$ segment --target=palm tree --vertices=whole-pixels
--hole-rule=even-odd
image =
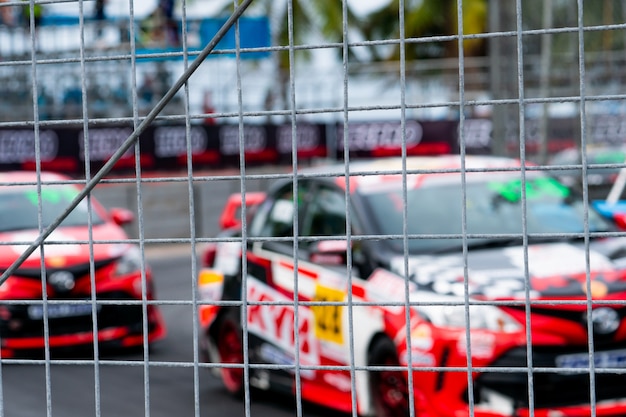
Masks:
[[[405,7],[404,38],[409,40],[437,36],[454,35],[458,33],[457,0],[407,0],[403,3]],[[400,39],[400,2],[396,0],[391,0],[387,4],[370,14],[363,25],[363,34],[367,40]],[[405,57],[407,61],[428,58],[458,57],[458,44],[456,40],[442,42],[410,42],[406,44]],[[463,0],[463,31],[464,35],[481,33],[485,31],[487,22],[487,5],[486,0]],[[375,46],[370,49],[373,61],[398,61],[400,56],[399,43],[392,46]],[[464,51],[466,55],[478,55],[484,53],[484,42],[479,39],[469,39],[464,41]]]

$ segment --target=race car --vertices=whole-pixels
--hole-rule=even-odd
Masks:
[[[47,349],[54,354],[68,354],[92,351],[95,339],[101,348],[119,348],[141,347],[144,342],[144,317],[147,324],[147,339],[150,343],[164,337],[166,333],[165,323],[157,307],[148,303],[144,311],[144,304],[154,299],[155,293],[150,269],[142,267],[141,254],[137,245],[129,243],[122,226],[133,221],[133,213],[125,209],[115,208],[106,210],[92,197],[89,202],[84,199],[48,237],[43,246],[34,252],[0,286],[0,351],[3,358],[20,357],[38,357]],[[20,257],[33,241],[68,208],[80,191],[80,187],[67,176],[51,173],[16,172],[0,173],[0,269],[3,273]]]
[[[619,164],[623,164],[626,160],[626,147],[622,146],[607,146],[587,145],[585,151],[586,163],[589,165],[587,169],[587,178],[588,186],[593,187],[601,187],[606,188],[614,183],[620,171]],[[550,160],[548,165],[561,166],[569,165],[574,166],[582,164],[582,159],[581,150],[574,148],[569,148],[556,153]],[[582,165],[580,169],[573,168],[569,169],[554,170],[550,173],[564,184],[578,189],[582,189]]]
[[[529,164],[524,166],[517,160],[494,156],[449,156],[361,161],[305,170],[273,185],[247,222],[225,230],[204,255],[205,264],[199,272],[201,347],[228,391],[239,396],[249,388],[292,392],[298,399],[365,416],[409,416],[451,417],[544,416],[626,415],[626,240],[617,222],[598,213],[582,196]]]

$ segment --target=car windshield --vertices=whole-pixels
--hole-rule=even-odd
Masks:
[[[478,180],[468,177],[466,184],[466,206],[467,234],[516,234],[521,236],[512,240],[519,242],[523,231],[523,210],[520,174],[516,178],[511,176],[488,178],[484,175]],[[584,203],[581,197],[572,194],[571,190],[552,178],[541,176],[528,178],[526,182],[526,224],[528,233],[582,233],[585,229]],[[408,235],[462,235],[462,190],[460,182],[449,181],[425,183],[419,187],[408,187],[406,198],[408,214],[407,229]],[[380,233],[386,235],[403,235],[403,193],[401,189],[391,189],[387,185],[387,190],[367,192],[363,195],[365,205],[369,210]],[[460,238],[418,239],[408,240],[409,251],[414,252],[434,252],[462,247]],[[594,232],[614,230],[613,225],[590,208],[588,212],[589,231]],[[482,237],[468,240],[468,247],[506,244],[501,237],[488,238]],[[397,250],[402,250],[403,241],[391,240]]]
[[[39,229],[38,216],[39,197],[36,187],[7,187],[0,192],[0,232],[34,229]],[[42,226],[45,228],[58,218],[69,205],[78,192],[74,187],[67,185],[46,185],[41,188]],[[72,211],[62,223],[63,226],[83,226],[88,224],[88,203],[84,200]],[[92,210],[92,225],[100,224],[104,221],[96,212]]]

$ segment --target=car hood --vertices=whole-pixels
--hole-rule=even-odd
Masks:
[[[469,294],[473,297],[493,300],[497,299],[526,298],[526,281],[530,284],[529,290],[531,298],[556,297],[586,297],[587,284],[586,279],[587,252],[584,244],[557,243],[529,244],[527,254],[523,246],[516,246],[493,249],[469,250],[467,257],[467,271]],[[465,264],[463,254],[455,254],[419,256],[409,258],[408,266],[411,279],[420,290],[427,290],[443,295],[464,296],[465,288]],[[589,258],[592,298],[605,298],[613,294],[626,291],[626,239],[622,238],[594,240],[589,245]],[[391,269],[400,275],[404,275],[404,261],[401,256],[392,260]],[[526,279],[526,264],[528,269],[529,280]]]
[[[93,226],[91,236],[87,227],[59,227],[47,238],[44,247],[44,253],[46,266],[55,268],[89,262],[92,248],[94,261],[109,259],[121,256],[128,246],[127,244],[115,243],[98,243],[91,245],[84,242],[95,241],[122,241],[128,238],[119,226],[108,223]],[[0,240],[2,244],[0,252],[0,269],[6,269],[20,256],[39,235],[38,230],[24,230],[12,232],[0,233]],[[19,268],[40,268],[41,251],[37,248]]]

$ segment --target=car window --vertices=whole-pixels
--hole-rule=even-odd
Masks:
[[[526,209],[524,213],[520,179],[506,176],[494,177],[489,180],[472,181],[468,174],[465,197],[467,232],[473,234],[522,234],[524,214],[528,233],[580,233],[584,231],[586,221],[591,232],[608,231],[613,227],[595,211],[590,211],[586,220],[583,200],[552,178],[540,176],[527,178],[525,198]],[[403,203],[405,197],[408,209],[407,227],[408,234],[440,236],[444,238],[422,238],[409,240],[409,249],[418,252],[427,252],[455,245],[457,240],[444,235],[459,235],[463,233],[463,199],[462,186],[458,181],[409,189],[404,197],[401,189],[367,194],[364,201],[372,213],[374,222],[382,234],[403,235]],[[401,248],[402,243],[399,239],[391,243]]]
[[[40,203],[38,190],[33,187],[8,187],[0,192],[0,232],[33,229],[39,229],[38,208]],[[70,204],[78,192],[74,187],[66,185],[47,185],[41,188],[42,226],[47,227],[61,215]],[[62,226],[88,226],[88,202],[82,201],[63,221]],[[103,222],[96,212],[92,210],[92,224],[99,224]]]
[[[298,188],[298,198],[294,200],[293,184],[289,183],[285,185],[264,202],[257,210],[252,221],[250,231],[251,236],[258,237],[288,237],[294,235],[294,227],[295,211],[297,206],[300,220],[304,211],[307,183],[301,182]]]
[[[321,184],[312,195],[311,203],[309,204],[304,218],[302,230],[302,236],[340,236],[346,234],[346,209],[345,194],[341,191]]]

